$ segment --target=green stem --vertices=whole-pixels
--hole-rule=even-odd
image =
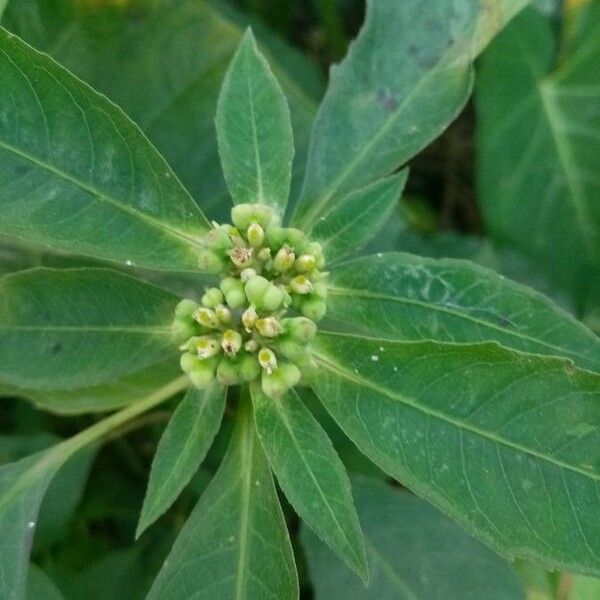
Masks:
[[[139,415],[153,408],[179,392],[186,390],[190,385],[188,377],[183,376],[172,381],[143,399],[108,417],[48,450],[43,457],[17,480],[12,487],[12,494],[26,486],[31,479],[60,468],[71,456],[84,447],[99,441],[109,433]]]

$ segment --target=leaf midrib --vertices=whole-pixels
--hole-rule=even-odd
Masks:
[[[427,72],[419,80],[399,105],[385,120],[380,127],[367,143],[362,146],[362,150],[352,159],[335,179],[326,187],[321,196],[299,222],[298,227],[306,229],[311,228],[322,208],[332,197],[357,166],[368,156],[371,151],[388,133],[405,108],[412,102],[415,96],[433,75],[438,75],[441,70],[441,66],[449,59],[450,51],[456,49],[452,45]],[[307,201],[304,192],[300,195],[303,201]],[[450,63],[449,67],[456,68],[456,64]],[[320,115],[318,113],[314,123],[317,123]],[[312,141],[309,151],[309,158],[311,157]]]
[[[252,420],[246,419],[241,447],[242,453],[242,464],[244,468],[242,472],[242,488],[240,496],[241,507],[240,518],[239,556],[236,576],[235,593],[236,600],[245,600],[247,586],[249,554],[248,548],[249,544],[249,533],[252,521],[251,505],[253,504],[252,479],[256,446]]]
[[[502,445],[514,451],[518,451],[549,463],[553,466],[567,470],[600,483],[600,474],[590,473],[570,464],[506,439],[456,418],[450,416],[440,411],[420,404],[414,399],[394,393],[372,382],[346,370],[342,366],[313,350],[313,355],[325,368],[341,377],[358,385],[371,390],[381,395],[417,410],[428,416],[451,425],[461,431],[465,431],[482,438],[496,445]]]
[[[400,303],[413,306],[418,306],[422,308],[447,314],[473,323],[477,325],[500,332],[505,335],[524,340],[546,348],[554,352],[558,352],[560,356],[573,356],[578,357],[588,363],[589,357],[583,354],[557,346],[526,334],[510,329],[506,329],[493,323],[453,309],[448,307],[399,296],[340,287],[331,286],[327,288],[331,295],[345,296],[363,298],[361,297]]]

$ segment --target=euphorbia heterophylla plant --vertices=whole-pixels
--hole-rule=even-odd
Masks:
[[[209,223],[145,136],[116,107],[46,57],[4,31],[0,32],[0,231],[15,238],[132,267],[204,275],[188,298],[140,280],[148,271],[134,270],[135,277],[115,268],[35,269],[3,277],[0,300],[0,382],[6,391],[30,398],[43,407],[70,413],[127,407],[52,449],[0,469],[0,597],[22,598],[28,559],[27,545],[46,486],[68,457],[165,400],[184,392],[157,446],[137,535],[167,511],[198,469],[220,427],[228,401],[236,422],[225,458],[178,537],[148,596],[153,599],[219,598],[297,599],[298,583],[293,552],[272,474],[297,515],[366,582],[369,562],[346,471],[324,429],[306,405],[315,394],[348,437],[379,468],[450,515],[472,533],[506,556],[531,558],[544,566],[600,575],[600,374],[600,343],[597,337],[543,296],[466,261],[428,259],[397,253],[356,256],[391,216],[408,174],[399,168],[447,125],[469,96],[472,59],[524,2],[372,2],[363,32],[333,76],[315,122],[303,189],[294,210],[287,210],[292,170],[293,138],[287,101],[249,31],[243,38],[223,83],[216,119],[220,155],[233,206],[229,223]],[[424,22],[435,25],[443,44],[420,48],[396,33],[400,22],[417,31]]]

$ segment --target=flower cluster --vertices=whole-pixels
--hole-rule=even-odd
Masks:
[[[205,388],[216,378],[222,384],[233,385],[260,379],[263,391],[271,397],[280,395],[300,381],[303,370],[312,368],[309,346],[317,331],[316,324],[326,313],[326,274],[321,271],[325,262],[320,243],[310,242],[299,229],[281,227],[279,220],[270,207],[257,204],[242,204],[234,207],[231,216],[233,224],[216,224],[203,238],[198,267],[204,272],[217,274],[221,277],[219,286],[207,289],[198,304],[191,300],[183,300],[177,307],[172,330],[182,343],[181,366],[196,387]]]

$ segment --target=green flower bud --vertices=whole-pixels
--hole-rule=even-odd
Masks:
[[[273,264],[275,271],[282,272],[286,271],[292,267],[295,261],[295,255],[289,246],[285,245],[284,244],[279,250],[273,260]]]
[[[226,266],[225,259],[212,250],[206,249],[201,249],[198,255],[198,266],[200,270],[205,273],[211,273],[209,274],[219,273],[225,270]]]
[[[224,332],[221,342],[221,346],[226,354],[230,356],[234,356],[238,353],[241,348],[243,343],[241,333],[231,329]]]
[[[195,366],[201,362],[198,357],[188,352],[182,354],[180,358],[180,365],[183,372],[188,373],[192,371]]]
[[[271,257],[271,250],[269,247],[265,247],[260,250],[257,255],[257,258],[262,261],[265,262],[269,261]]]
[[[210,308],[214,308],[223,302],[224,298],[223,294],[220,289],[216,288],[209,288],[202,297],[201,302],[204,307]]]
[[[284,334],[292,340],[305,344],[313,340],[316,334],[317,328],[316,324],[311,320],[305,317],[295,317],[297,318],[282,319],[281,323]]]
[[[227,294],[231,289],[238,288],[242,287],[240,282],[237,278],[233,277],[227,277],[222,279],[219,286],[223,294]]]
[[[251,224],[255,223],[266,229],[276,218],[272,209],[268,206],[260,204],[239,204],[234,206],[231,212],[231,218],[234,225],[242,230],[246,230]]]
[[[258,319],[255,324],[256,329],[263,337],[272,338],[277,337],[281,332],[281,327],[279,321],[274,317],[268,317],[266,318]]]
[[[226,302],[231,308],[235,309],[243,307],[246,303],[246,296],[244,292],[244,287],[241,281],[233,277],[229,277],[222,280],[220,286],[221,289],[225,295]]]
[[[325,316],[326,310],[326,302],[318,296],[314,295],[310,295],[302,300],[300,307],[301,313],[306,317],[315,322],[319,321]]]
[[[177,343],[183,342],[196,334],[197,332],[193,322],[187,319],[176,318],[171,325],[171,329],[173,337]]]
[[[194,315],[195,320],[202,326],[208,329],[213,329],[217,328],[219,324],[216,315],[214,311],[210,309],[205,307],[200,307]]]
[[[267,233],[268,244],[273,251],[277,251],[285,245],[289,246],[296,254],[302,252],[307,242],[305,234],[300,230],[293,228],[271,227]]]
[[[244,283],[245,283],[257,275],[257,271],[255,269],[251,268],[245,268],[240,274],[240,280]]]
[[[229,236],[234,247],[244,247],[247,245],[246,242],[239,231],[236,227],[231,227],[229,232]]]
[[[217,340],[209,336],[200,336],[202,337],[195,338],[191,344],[192,348],[190,349],[195,349],[197,355],[201,360],[205,360],[211,358],[220,352],[219,344]]]
[[[197,303],[193,301],[188,299],[184,299],[178,303],[175,309],[175,316],[182,319],[186,318],[192,321],[194,312],[196,311],[198,307]]]
[[[275,353],[271,349],[262,347],[258,353],[258,362],[261,367],[269,374],[273,372],[277,369],[277,359]]]
[[[225,306],[223,304],[219,304],[214,310],[218,320],[222,323],[226,325],[231,323],[232,319],[232,315],[230,310]]]
[[[213,382],[217,359],[215,357],[209,360],[202,360],[191,354],[187,353],[182,355],[181,360],[181,367],[184,372],[187,373],[193,385],[200,389],[205,389]]]
[[[246,353],[239,358],[238,367],[240,376],[243,381],[248,382],[252,381],[258,378],[261,372],[261,368],[257,361],[256,357],[251,354]]]
[[[281,307],[284,301],[285,297],[285,292],[278,287],[272,284],[271,283],[263,296],[262,301],[258,306],[263,309],[270,312],[276,310]]]
[[[252,306],[246,309],[242,315],[242,322],[245,328],[248,332],[253,328],[258,318],[258,314],[254,307]]]
[[[203,237],[202,242],[205,248],[212,250],[218,253],[223,253],[232,247],[232,242],[228,233],[228,228],[220,226],[219,227],[212,229]]]
[[[314,256],[309,254],[303,254],[296,259],[295,266],[296,270],[301,273],[309,272],[313,271],[316,267],[316,260]]]
[[[323,299],[327,299],[327,294],[328,292],[326,283],[322,280],[314,282],[313,283],[313,293]]]
[[[304,344],[291,339],[286,339],[277,344],[277,352],[301,367],[310,363],[311,359],[310,353],[307,346]]]
[[[312,284],[310,280],[304,275],[299,275],[291,280],[290,285],[290,289],[295,293],[304,295],[309,293],[312,289]]]
[[[256,222],[250,224],[246,233],[247,239],[251,246],[256,247],[261,246],[264,240],[265,235],[264,228]]]
[[[237,362],[229,358],[225,357],[220,360],[220,361],[217,367],[216,374],[217,381],[224,385],[235,385],[241,383],[241,377]]]
[[[233,309],[238,309],[243,307],[247,304],[245,293],[240,289],[234,289],[226,294],[226,301],[229,306]]]
[[[247,298],[250,303],[258,307],[261,303],[264,295],[271,284],[268,280],[261,276],[255,276],[248,280],[244,286],[244,290]]]
[[[229,251],[229,255],[231,260],[236,267],[240,268],[244,268],[249,266],[253,261],[253,249],[245,247],[236,247]]]
[[[262,373],[261,384],[264,393],[271,398],[277,398],[294,386],[301,380],[301,373],[297,366],[288,362],[282,362],[276,370],[271,373],[266,372]]]
[[[255,339],[251,339],[245,343],[244,348],[247,352],[253,353],[257,351],[259,347],[258,343]]]

